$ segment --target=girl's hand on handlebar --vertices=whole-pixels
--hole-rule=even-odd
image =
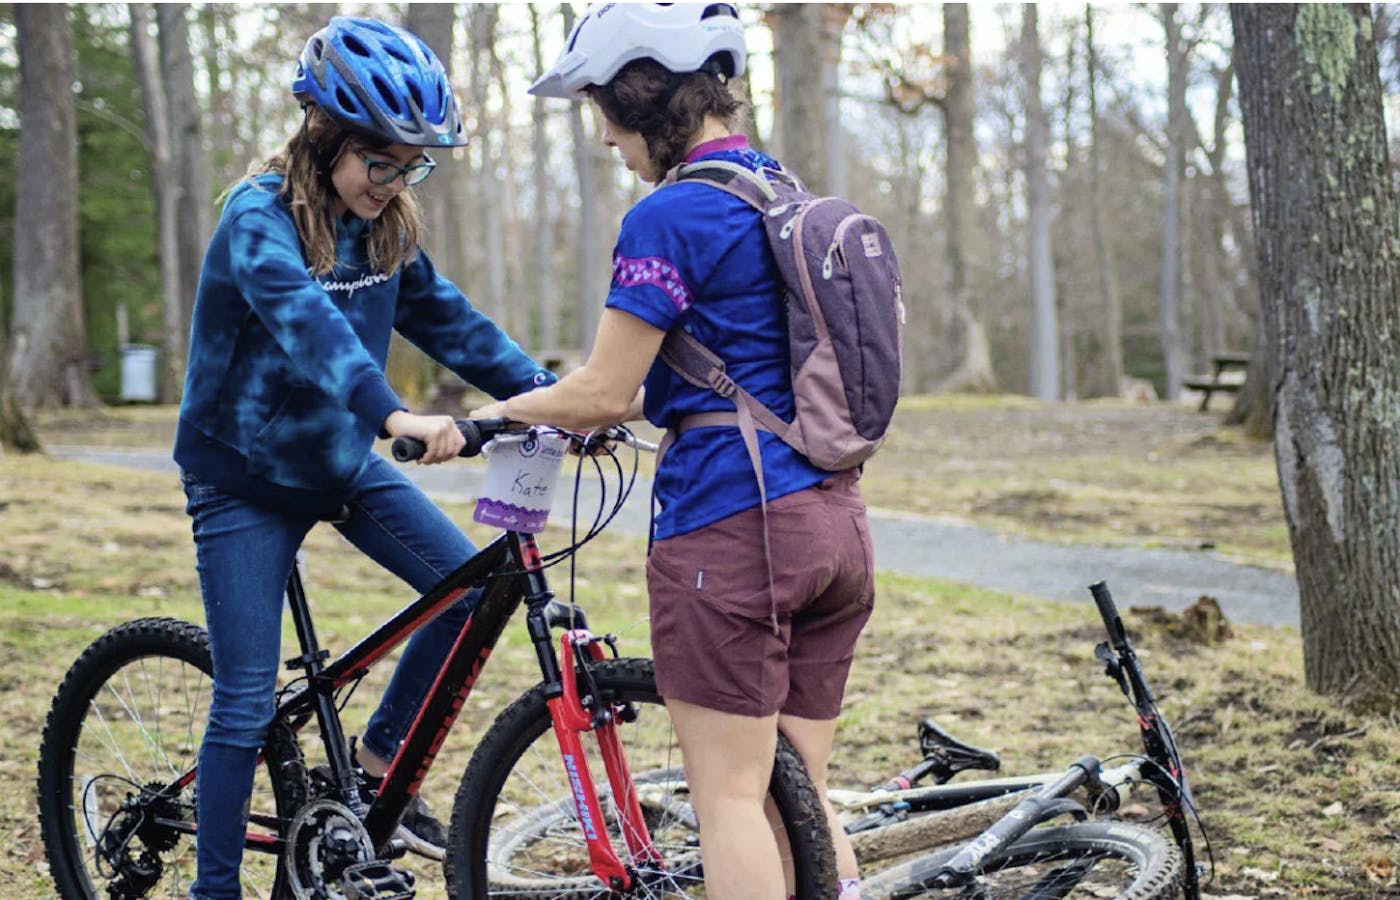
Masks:
[[[387,417],[383,427],[391,437],[411,437],[423,442],[427,449],[419,460],[420,464],[436,464],[455,458],[464,446],[465,441],[451,416],[420,416],[399,409]]]

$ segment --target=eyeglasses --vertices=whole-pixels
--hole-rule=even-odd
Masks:
[[[422,183],[438,165],[425,153],[422,161],[403,167],[398,166],[390,162],[372,159],[362,154],[359,157],[366,163],[368,180],[377,185],[389,185],[402,176],[407,187]]]

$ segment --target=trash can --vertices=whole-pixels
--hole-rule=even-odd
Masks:
[[[141,344],[125,344],[121,349],[120,386],[120,399],[125,402],[154,402],[157,396],[156,381],[157,347]]]

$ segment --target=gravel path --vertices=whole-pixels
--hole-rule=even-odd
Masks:
[[[1230,621],[1298,627],[1299,611],[1296,582],[1290,573],[1232,563],[1209,552],[1060,545],[997,533],[958,523],[873,509],[870,514],[877,564],[881,571],[944,578],[999,590],[1062,601],[1089,602],[1088,583],[1105,580],[1122,606],[1155,605],[1171,610],[1183,609],[1204,594],[1215,598]],[[409,466],[407,472],[434,500],[471,503],[483,469],[477,466]],[[102,464],[174,472],[176,468],[166,452],[141,450],[97,450],[73,447],[51,447],[54,456]],[[627,503],[611,527],[625,534],[646,535],[648,486],[641,477]],[[581,509],[597,509],[597,481],[585,481],[581,491]],[[566,483],[560,482],[554,521],[564,521],[571,497]]]

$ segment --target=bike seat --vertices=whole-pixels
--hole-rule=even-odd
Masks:
[[[1000,767],[1000,760],[997,752],[973,746],[955,738],[942,729],[931,718],[923,718],[918,725],[918,736],[920,747],[925,759],[933,764],[931,771],[939,784],[945,782],[958,772],[971,769],[997,771]]]

